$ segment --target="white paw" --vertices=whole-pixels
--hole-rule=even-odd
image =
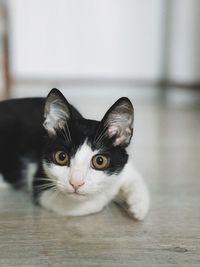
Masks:
[[[145,194],[138,196],[140,195],[131,195],[128,200],[127,202],[128,206],[128,211],[135,219],[139,220],[143,220],[147,213],[148,213],[149,207],[149,197],[148,193],[145,193]]]

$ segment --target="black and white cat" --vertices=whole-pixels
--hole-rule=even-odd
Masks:
[[[116,201],[125,206],[130,214],[140,221],[144,218],[149,208],[149,197],[147,188],[142,178],[134,168],[131,154],[126,151],[131,139],[133,130],[133,106],[128,98],[122,97],[108,110],[100,122],[86,119],[66,100],[59,90],[53,88],[46,98],[29,98],[8,100],[0,103],[0,171],[3,175],[5,180],[17,188],[28,186],[32,190],[34,201],[44,207],[63,215],[79,216],[99,212],[112,200]]]

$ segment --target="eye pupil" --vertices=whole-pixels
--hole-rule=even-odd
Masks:
[[[66,158],[66,154],[63,152],[62,151],[59,155],[59,159],[62,161],[64,161]]]
[[[56,151],[56,153],[55,151],[53,155],[54,159],[54,162],[59,165],[63,166],[65,165],[69,165],[70,161],[69,156],[63,151]]]
[[[92,159],[91,161],[92,165],[93,168],[97,170],[104,170],[108,167],[110,163],[110,159],[109,156],[105,155],[95,155]]]
[[[100,156],[98,157],[97,157],[96,161],[98,165],[102,165],[104,161],[104,159]]]

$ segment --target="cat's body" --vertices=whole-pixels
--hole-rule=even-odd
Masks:
[[[101,122],[86,119],[72,106],[66,100],[59,91],[54,89],[50,93],[47,98],[32,98],[11,100],[0,102],[0,171],[3,175],[5,180],[15,187],[28,187],[32,192],[35,202],[48,209],[63,215],[83,215],[98,212],[113,199],[124,205],[133,216],[138,219],[143,219],[149,209],[149,196],[144,182],[133,166],[133,160],[130,152],[129,157],[126,150],[132,135],[133,109],[129,99],[122,98],[115,103],[106,114]]]

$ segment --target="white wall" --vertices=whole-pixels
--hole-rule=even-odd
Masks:
[[[64,78],[71,77],[124,78],[156,80],[160,77],[161,43],[162,0],[58,0],[9,0],[9,4],[11,17],[11,51],[12,75],[15,77],[43,77]]]
[[[170,48],[169,59],[168,74],[169,79],[173,81],[190,83],[193,82],[200,82],[200,0],[173,0],[171,8],[172,10],[170,26],[171,31],[170,40]]]

